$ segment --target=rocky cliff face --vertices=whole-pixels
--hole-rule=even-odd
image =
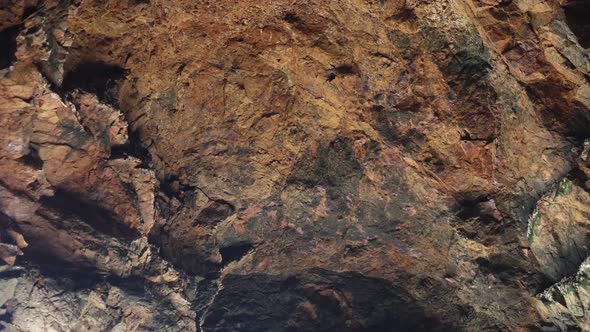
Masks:
[[[293,1],[17,0],[0,2],[0,259],[0,327],[11,331],[590,331],[590,143],[584,141],[590,137],[590,2],[561,0],[297,0]]]

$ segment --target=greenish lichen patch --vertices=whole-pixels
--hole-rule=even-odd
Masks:
[[[439,51],[448,47],[449,43],[450,43],[446,36],[440,32],[436,29],[423,23],[419,23],[420,29],[424,37],[423,49],[425,53],[431,53],[435,51]]]
[[[412,58],[412,57],[416,56],[416,50],[412,46],[410,38],[407,34],[401,31],[396,29],[391,29],[393,30],[388,31],[388,38],[394,46],[401,54],[403,58],[408,59]]]
[[[585,161],[587,160],[590,153],[590,140],[586,139],[583,144],[583,150],[581,154],[581,158],[584,162]]]
[[[161,93],[158,99],[159,103],[161,107],[170,111],[176,111],[177,97],[177,91],[175,87],[171,87]]]
[[[421,26],[421,30],[425,39],[424,46],[424,50],[429,53],[436,52],[449,48],[450,60],[441,60],[439,66],[449,81],[454,85],[466,87],[474,84],[487,75],[491,68],[489,58],[489,54],[476,28],[473,26],[468,27],[466,33],[450,41],[448,36],[431,27]],[[454,47],[449,45],[455,45]]]
[[[463,79],[466,85],[469,85],[474,83],[486,75],[489,71],[491,67],[488,61],[488,56],[481,40],[468,39],[466,43],[453,52],[453,60],[448,64],[447,71],[451,74],[456,75]]]
[[[569,179],[565,178],[560,181],[558,191],[558,195],[566,195],[570,193],[571,193],[572,189],[571,181]]]
[[[584,310],[580,303],[574,303],[581,299],[579,295],[586,293],[590,286],[590,265],[587,260],[581,264],[578,272],[575,276],[563,279],[562,281],[550,287],[537,297],[545,303],[558,302],[564,306],[568,307],[570,311],[575,310]],[[565,299],[571,299],[568,301]]]
[[[535,210],[529,219],[527,231],[527,238],[529,243],[532,243],[534,235],[536,230],[540,224],[541,220],[541,214],[536,210]]]
[[[69,143],[68,145],[75,149],[81,149],[91,138],[89,134],[80,126],[76,123],[72,122],[65,122],[58,125],[61,132],[59,137],[61,141],[65,141]]]
[[[60,66],[59,55],[59,47],[57,42],[55,38],[53,37],[52,30],[48,30],[50,31],[47,34],[47,38],[50,48],[50,52],[48,60],[49,65],[51,69],[55,71],[59,70]]]

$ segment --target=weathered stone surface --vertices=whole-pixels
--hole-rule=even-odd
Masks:
[[[586,140],[590,134],[590,93],[587,25],[578,18],[590,5],[570,1],[532,0],[490,1],[486,0],[206,1],[12,1],[0,6],[2,52],[0,60],[0,256],[7,265],[0,272],[0,318],[5,329],[17,331],[435,331],[508,331],[588,329],[585,298],[564,297],[567,305],[549,294],[581,279],[587,256],[590,165]]]
[[[590,195],[583,189],[574,184],[566,178],[559,182],[554,190],[539,201],[536,209],[530,217],[527,233],[532,252],[541,265],[541,270],[555,281],[559,280],[576,272],[581,264],[589,255],[588,248],[590,244],[590,235],[588,231],[590,220]]]
[[[585,260],[580,266],[579,271],[571,277],[564,279],[538,295],[537,307],[541,315],[546,319],[556,323],[557,327],[562,330],[586,330],[590,329],[588,321],[589,313],[588,314],[590,300],[589,269],[588,260]]]

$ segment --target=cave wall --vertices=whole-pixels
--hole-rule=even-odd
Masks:
[[[188,1],[81,1],[15,1],[0,5],[0,258],[0,326],[11,331],[475,331],[589,330],[586,267],[590,241],[589,170],[590,98],[586,1],[504,0]]]

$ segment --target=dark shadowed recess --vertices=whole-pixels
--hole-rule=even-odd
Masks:
[[[85,291],[93,288],[102,283],[106,283],[121,288],[128,294],[139,296],[146,293],[142,276],[133,276],[123,277],[97,270],[96,268],[64,261],[54,256],[48,254],[44,255],[36,251],[34,255],[25,255],[19,264],[29,271],[35,269],[44,277],[59,285],[59,288],[68,291]]]
[[[16,38],[18,34],[22,27],[21,25],[14,25],[16,26],[9,27],[1,31],[0,32],[0,70],[7,68],[13,64],[16,59],[15,52],[16,54],[17,45]]]
[[[563,96],[571,90],[560,85],[560,83],[555,81],[549,81],[530,84],[526,88],[527,95],[535,104],[541,107],[540,111],[541,117],[545,126],[557,132],[563,133],[574,138],[580,144],[585,139],[590,136],[590,116],[583,105],[576,104],[572,104],[566,101]]]
[[[74,68],[66,72],[64,78],[61,91],[67,94],[77,89],[96,95],[100,102],[119,108],[119,98],[118,93],[120,82],[127,75],[127,71],[121,67],[101,62],[87,62],[79,64]],[[113,147],[111,151],[111,159],[125,158],[131,156],[138,158],[141,162],[140,168],[149,168],[152,164],[150,152],[142,145],[139,131],[130,131],[128,143],[123,145]]]
[[[110,159],[120,159],[130,157],[134,157],[140,160],[141,164],[137,167],[144,168],[152,168],[152,161],[150,152],[142,145],[141,138],[138,131],[133,131],[129,130],[129,138],[127,144],[115,146],[111,148],[111,154]]]
[[[26,165],[31,167],[34,169],[39,170],[43,169],[44,162],[43,161],[39,156],[38,147],[33,144],[29,144],[29,153],[19,158],[19,161]]]
[[[457,331],[461,329],[451,325],[447,317],[436,317],[425,310],[406,290],[383,279],[367,277],[355,272],[336,272],[315,268],[294,276],[285,277],[262,274],[240,275],[229,275],[223,279],[223,287],[205,315],[202,326],[203,330],[212,332],[231,331],[277,331],[320,331],[365,332],[422,331]]]
[[[568,25],[577,38],[581,46],[585,48],[590,48],[590,0],[569,0],[564,7],[564,12],[566,17],[566,21]]]
[[[53,197],[43,197],[40,202],[45,206],[61,212],[66,217],[70,216],[79,219],[90,226],[95,230],[101,233],[117,237],[117,238],[132,239],[137,238],[139,234],[136,230],[131,229],[124,225],[122,221],[117,220],[113,214],[108,210],[97,205],[96,203],[82,199],[77,195],[60,190],[58,190]]]
[[[126,71],[121,67],[101,62],[88,62],[79,64],[73,69],[66,72],[64,78],[62,86],[64,92],[68,92],[76,89],[95,94],[101,102],[118,107],[118,81],[126,76]]]
[[[243,242],[245,243],[240,243],[233,245],[226,246],[219,249],[223,264],[227,264],[233,261],[238,261],[250,251],[253,247],[252,243]]]

